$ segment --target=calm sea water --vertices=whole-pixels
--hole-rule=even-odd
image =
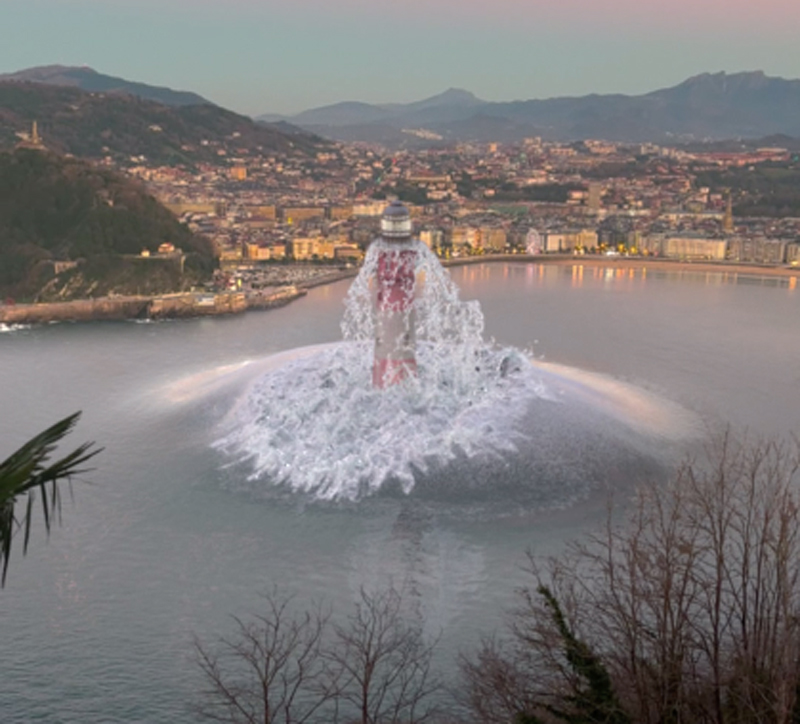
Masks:
[[[207,640],[231,630],[229,616],[258,610],[259,594],[277,585],[302,599],[323,598],[338,612],[346,612],[360,586],[413,579],[428,627],[443,634],[442,664],[497,625],[523,578],[524,550],[551,551],[602,516],[602,501],[595,498],[547,515],[531,511],[503,520],[460,515],[456,503],[443,516],[402,505],[310,506],[291,499],[265,500],[233,489],[241,472],[210,446],[254,362],[284,350],[337,340],[347,282],[317,289],[284,309],[235,317],[149,324],[127,323],[47,326],[0,333],[0,458],[60,417],[79,409],[85,413],[72,442],[94,439],[105,448],[89,481],[74,485],[74,502],[66,502],[62,524],[47,542],[37,529],[28,558],[12,560],[7,588],[0,592],[0,722],[190,722],[188,707],[200,683],[190,653],[193,634]],[[712,273],[666,273],[500,263],[452,270],[464,298],[481,300],[489,336],[551,362],[620,380],[660,396],[694,414],[699,423],[687,432],[686,449],[727,424],[765,436],[800,433],[800,290],[787,280]]]

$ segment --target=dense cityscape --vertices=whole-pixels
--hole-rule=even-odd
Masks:
[[[657,93],[696,130],[669,136],[631,117],[630,137],[651,134],[650,141],[560,140],[549,126],[538,135],[510,137],[507,129],[491,141],[491,127],[476,132],[477,114],[462,133],[419,126],[391,127],[383,142],[367,141],[370,128],[305,125],[247,118],[210,104],[201,97],[104,76],[90,69],[51,66],[0,77],[0,99],[8,108],[1,139],[11,151],[0,171],[11,205],[29,209],[30,220],[10,213],[1,228],[8,268],[0,280],[2,298],[18,302],[63,302],[108,297],[257,290],[259,298],[234,302],[238,309],[265,305],[264,290],[296,285],[299,293],[310,284],[354,272],[377,233],[379,217],[389,200],[398,198],[410,207],[416,235],[443,261],[458,264],[498,255],[523,255],[540,260],[662,260],[793,269],[800,263],[800,166],[798,142],[769,124],[790,122],[758,100],[769,92],[776,109],[792,106],[793,82],[754,73],[703,75]],[[723,106],[687,105],[683,96],[716,97],[721,93],[750,127],[772,134],[746,138],[699,137],[707,114],[720,115]],[[467,92],[452,90],[417,104],[435,128],[435,114],[465,114],[487,106]],[[337,106],[309,111],[314,122],[336,119]],[[82,209],[64,217],[61,228],[46,220],[53,209]],[[70,200],[59,196],[77,174],[85,179],[83,189],[72,188]],[[392,106],[400,123],[413,118],[412,105]],[[132,204],[147,218],[146,228],[126,215]],[[387,113],[387,109],[361,105],[357,113]],[[15,312],[5,322],[40,319]],[[213,306],[228,312],[231,300],[218,298]],[[349,132],[361,140],[332,140]],[[620,111],[609,98],[610,120]],[[160,202],[157,211],[145,194]]]
[[[570,144],[546,143],[535,137],[520,144],[465,144],[445,149],[390,152],[364,144],[338,145],[311,158],[282,158],[241,148],[220,148],[219,155],[231,156],[226,164],[202,166],[196,170],[135,164],[126,170],[145,181],[150,190],[194,230],[213,238],[223,270],[253,268],[266,261],[356,262],[377,232],[377,221],[388,198],[398,197],[410,205],[419,237],[442,258],[501,253],[631,255],[683,260],[797,265],[800,261],[800,217],[739,217],[737,208],[748,204],[746,192],[703,185],[703,178],[730,170],[772,169],[776,173],[797,160],[786,148],[771,147],[737,152],[688,151],[648,144],[631,146],[591,140]]]

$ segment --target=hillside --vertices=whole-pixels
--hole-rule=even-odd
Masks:
[[[210,242],[193,234],[139,186],[127,179],[81,160],[64,158],[52,153],[19,148],[12,153],[0,153],[0,296],[24,300],[67,299],[109,294],[160,293],[179,290],[209,277],[214,265]],[[139,256],[143,248],[155,253],[161,243],[171,243],[186,254],[182,271],[179,256],[148,259]],[[78,265],[62,271],[53,263],[80,261]]]
[[[614,141],[671,143],[736,138],[756,138],[778,134],[800,137],[800,81],[766,76],[763,72],[701,74],[672,87],[637,96],[614,94],[503,102],[485,102],[465,91],[453,89],[427,100],[408,104],[377,105],[347,102],[310,110],[284,119],[331,139],[382,141],[388,145],[420,145],[420,136],[410,132],[423,128],[446,142],[465,141],[518,141],[526,137],[539,136],[546,140],[563,141],[598,138]]]
[[[59,153],[97,159],[110,156],[119,163],[185,164],[210,163],[226,163],[228,158],[264,153],[293,155],[313,153],[327,143],[308,134],[289,134],[275,127],[256,123],[248,118],[212,105],[197,105],[173,107],[127,95],[84,92],[76,88],[50,86],[36,83],[0,82],[0,149],[11,149],[19,140],[18,133],[28,131],[34,119],[38,122],[39,131],[47,147]]]
[[[0,82],[9,81],[40,83],[56,86],[74,87],[89,92],[128,94],[167,105],[176,106],[210,104],[208,100],[195,93],[183,91],[176,91],[170,88],[149,85],[144,83],[134,82],[100,73],[88,67],[75,67],[56,65],[31,68],[8,74],[0,74]]]

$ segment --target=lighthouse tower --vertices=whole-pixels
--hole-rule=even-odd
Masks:
[[[417,255],[416,245],[412,240],[412,225],[409,211],[400,201],[394,201],[386,208],[381,219],[381,236],[375,243],[379,244],[376,275],[376,329],[373,371],[373,385],[378,388],[386,388],[416,374],[414,304]]]

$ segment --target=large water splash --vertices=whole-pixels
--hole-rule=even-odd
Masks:
[[[459,457],[495,456],[512,452],[525,437],[518,427],[532,399],[553,399],[526,356],[513,349],[499,349],[483,342],[483,317],[478,303],[460,301],[458,289],[435,257],[421,242],[415,242],[417,283],[414,310],[416,320],[418,375],[386,390],[374,389],[371,384],[372,342],[375,332],[375,277],[379,254],[387,252],[382,240],[372,243],[362,268],[347,294],[342,330],[346,342],[304,354],[256,379],[236,410],[231,431],[217,444],[238,459],[247,459],[252,466],[250,481],[260,480],[310,494],[319,499],[357,499],[386,487],[410,494],[420,473]]]
[[[370,246],[363,267],[346,296],[342,343],[285,352],[261,362],[266,370],[253,380],[228,417],[226,431],[216,445],[250,471],[244,478],[236,474],[233,486],[261,496],[285,489],[318,500],[358,500],[379,492],[493,505],[561,507],[584,496],[600,483],[650,473],[671,442],[693,435],[696,420],[680,407],[636,387],[599,375],[543,364],[512,348],[500,348],[483,340],[484,319],[478,303],[461,301],[458,289],[432,253],[419,242],[402,242],[413,246],[416,277],[413,308],[416,331],[416,375],[383,390],[372,385],[373,341],[376,329],[376,275],[379,255],[408,249],[379,239]]]
[[[465,302],[460,299],[458,289],[433,253],[418,240],[406,244],[416,252],[417,281],[415,307],[417,339],[436,344],[455,344],[466,353],[470,350],[483,345],[484,320],[478,301]],[[378,239],[370,245],[361,271],[351,286],[345,301],[345,312],[342,324],[343,337],[347,340],[372,341],[375,335],[375,280],[379,255],[401,253],[406,249],[395,242],[389,243]]]

